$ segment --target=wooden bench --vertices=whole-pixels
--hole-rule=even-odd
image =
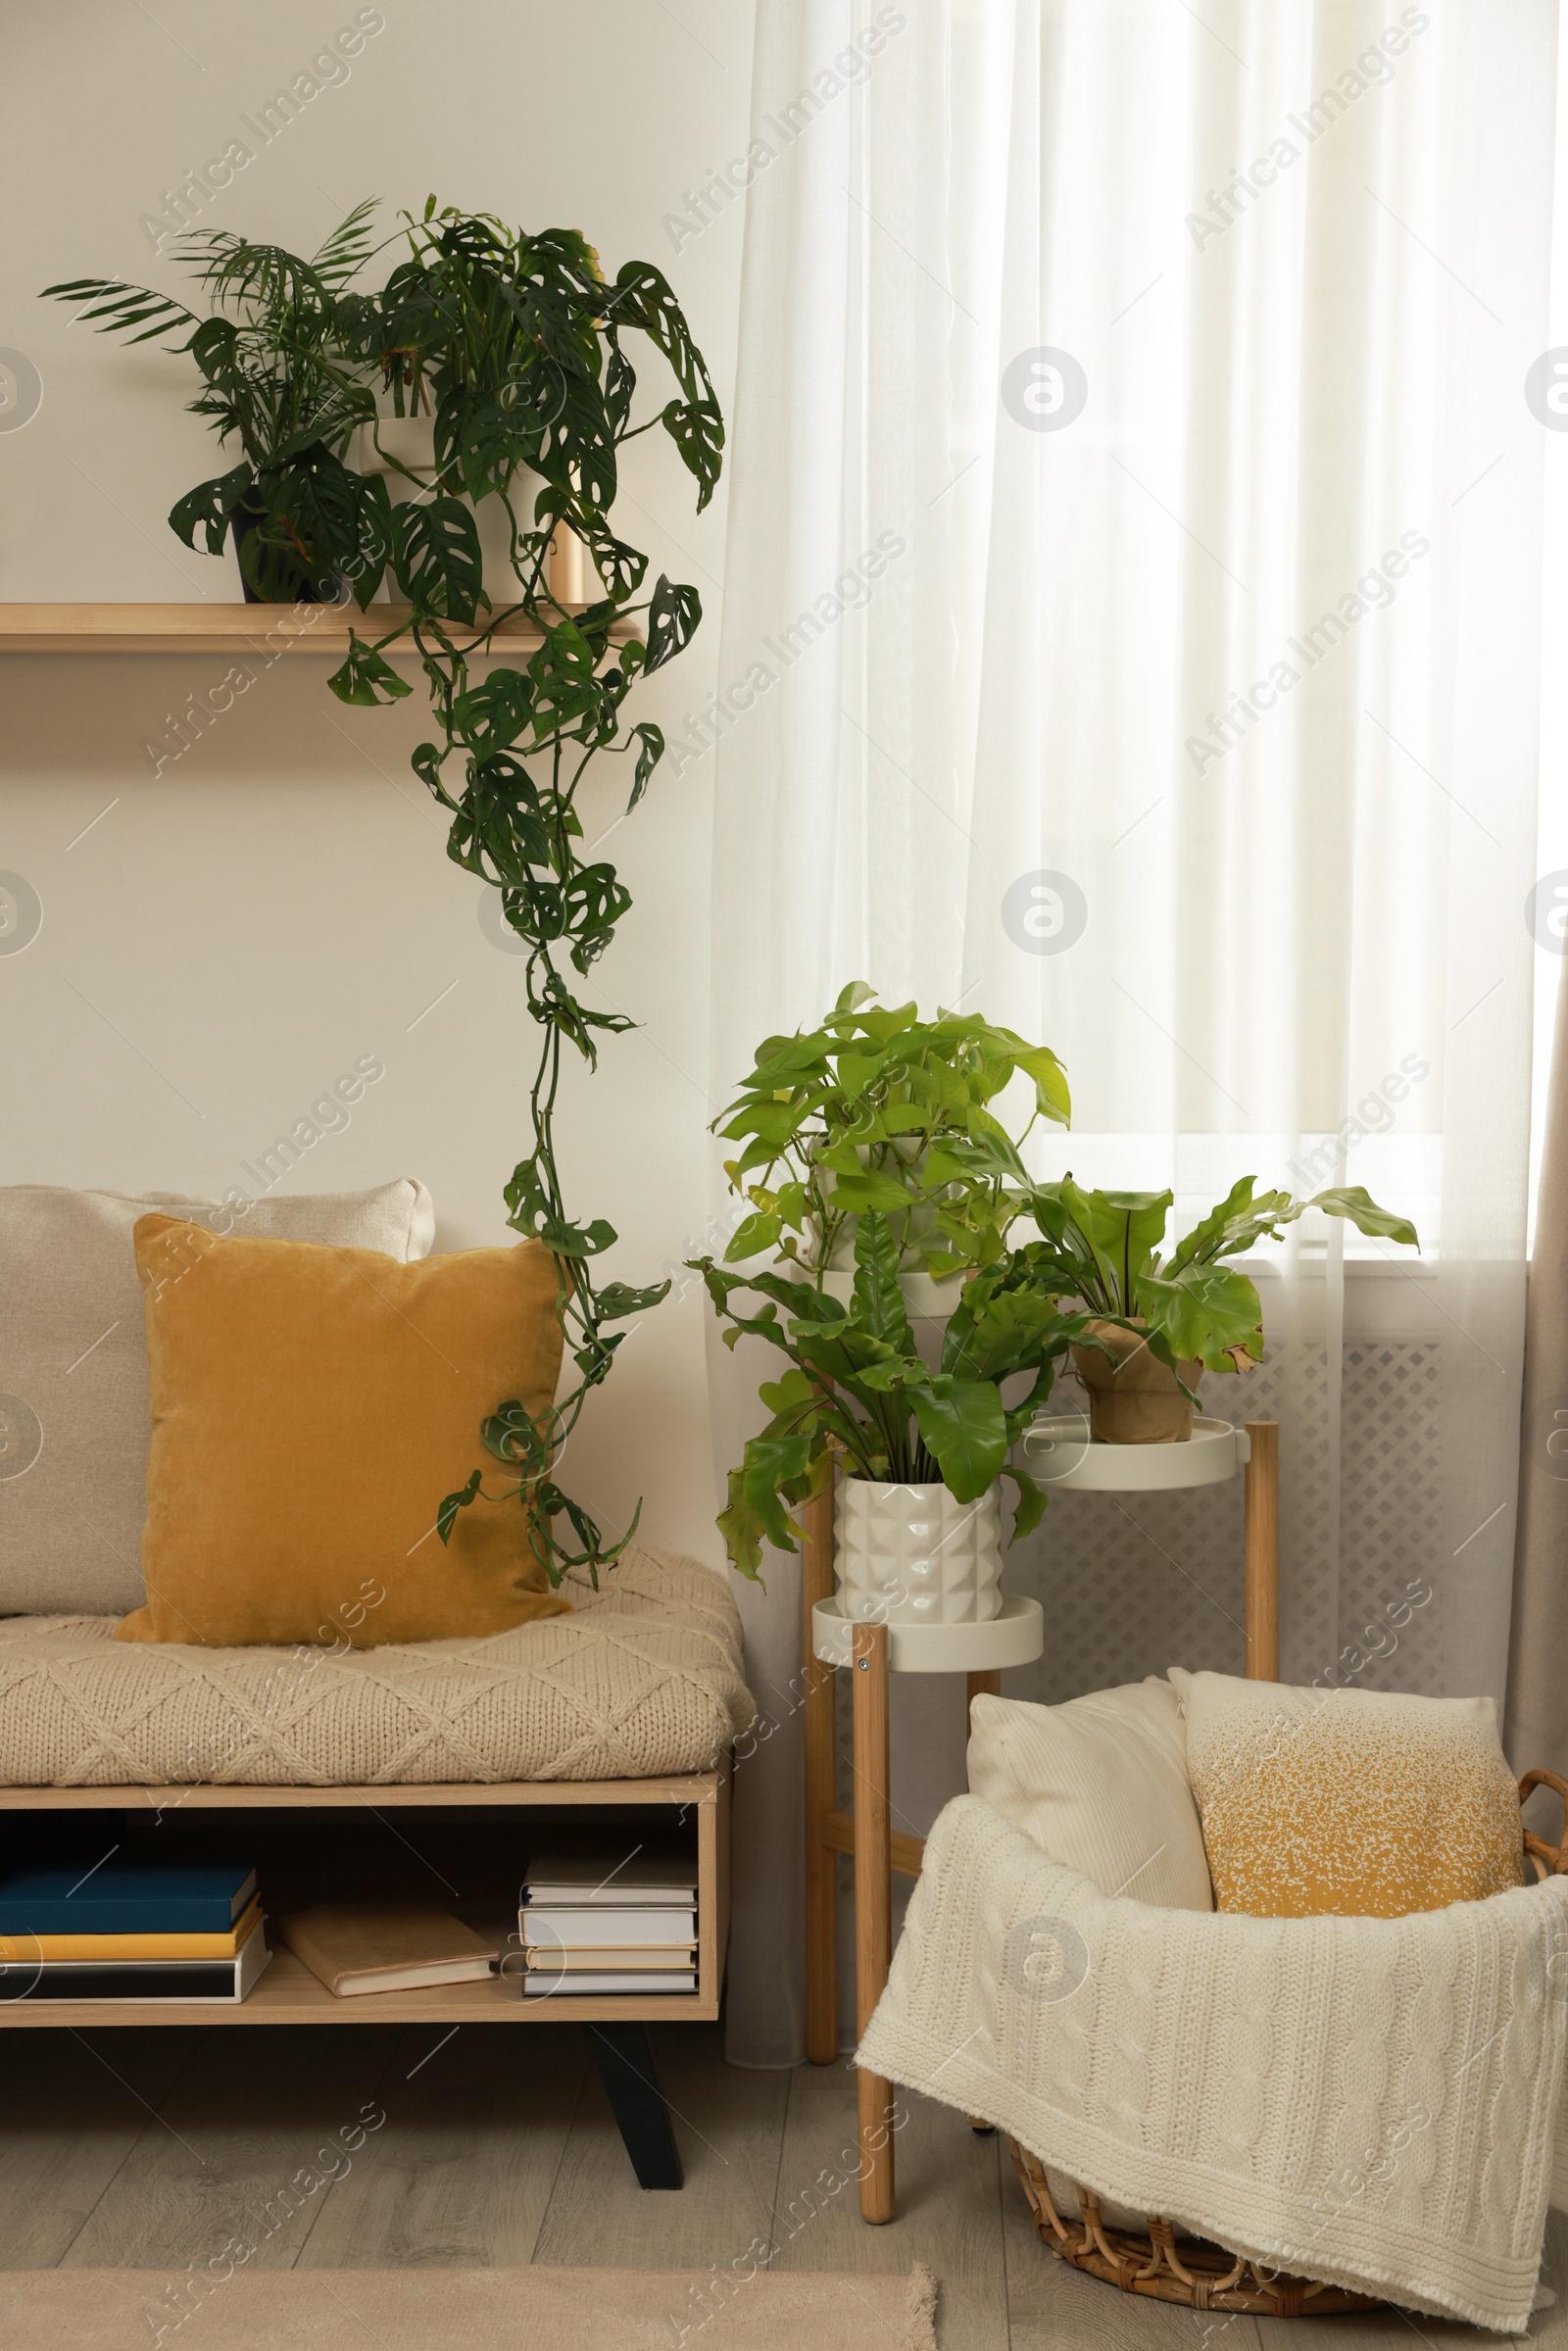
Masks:
[[[504,1917],[514,1941],[522,1828],[541,1833],[544,1813],[569,1814],[568,1826],[612,1825],[624,1833],[646,1827],[694,1837],[699,1888],[698,1988],[694,1994],[585,1995],[523,1999],[517,1977],[345,1999],[334,1996],[291,1951],[279,1948],[246,2000],[232,2004],[88,2002],[0,1996],[0,2027],[92,2027],[425,2024],[438,2028],[581,2022],[639,2183],[646,2188],[679,2188],[683,2178],[646,2030],[650,2022],[711,2021],[718,2017],[728,1937],[730,1760],[711,1771],[645,1780],[373,1787],[138,1786],[0,1788],[0,1837],[9,1868],[62,1812],[113,1814],[118,1845],[132,1858],[169,1858],[223,1840],[225,1820],[244,1813],[246,1850],[256,1854],[265,1908],[273,1914],[353,1890],[353,1869],[369,1867],[384,1891],[393,1855],[402,1847],[401,1891],[428,1900],[444,1886],[453,1908],[488,1932]],[[439,1813],[442,1838],[434,1854],[422,1850],[412,1814]],[[531,1815],[504,1840],[496,1834],[506,1813]]]

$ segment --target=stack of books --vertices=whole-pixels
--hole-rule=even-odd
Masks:
[[[244,1862],[176,1864],[153,1868],[110,1861],[19,1871],[0,1881],[0,2000],[238,2003],[246,1997],[270,1961],[254,1868]]]
[[[620,1858],[550,1852],[535,1857],[525,1875],[518,1925],[524,1953],[523,1996],[694,1992],[697,1988],[697,1875],[694,1863],[642,1849]]]

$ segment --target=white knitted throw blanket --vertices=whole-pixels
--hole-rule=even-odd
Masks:
[[[1525,2331],[1540,2265],[1568,2033],[1568,1878],[1407,1918],[1277,1920],[1157,1909],[1102,1895],[977,1798],[959,1797],[936,1821],[888,1984],[857,2055],[861,2067],[997,2125],[1049,2165],[1103,2196],[1283,2270],[1506,2332]]]

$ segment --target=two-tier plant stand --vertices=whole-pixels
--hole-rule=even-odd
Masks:
[[[979,1693],[1000,1694],[1002,1668],[1033,1661],[1044,1649],[1044,1618],[1039,1602],[1007,1594],[1003,1615],[989,1624],[890,1625],[852,1621],[840,1612],[835,1594],[832,1493],[808,1504],[804,1516],[803,1596],[807,1660],[804,1696],[808,2056],[821,2066],[837,2059],[837,1855],[855,1861],[857,2033],[862,2035],[887,1981],[891,1960],[891,1875],[919,1876],[924,1840],[891,1830],[888,1675],[899,1671],[966,1673],[968,1705]],[[1250,1679],[1278,1680],[1278,1426],[1269,1420],[1234,1425],[1200,1415],[1187,1443],[1146,1445],[1090,1444],[1082,1414],[1042,1416],[1020,1440],[1021,1466],[1053,1493],[1175,1491],[1224,1482],[1244,1470],[1246,1671]],[[896,2214],[891,2084],[861,2070],[858,2078],[860,2212],[867,2222],[887,2222]],[[853,1674],[854,1811],[836,1809],[834,1673],[841,1666]]]

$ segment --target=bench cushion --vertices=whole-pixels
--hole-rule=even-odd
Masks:
[[[574,1613],[491,1636],[338,1652],[323,1648],[217,1648],[115,1641],[113,1617],[0,1619],[0,1786],[149,1785],[353,1786],[637,1778],[710,1768],[755,1711],[742,1677],[739,1618],[726,1580],[691,1559],[630,1546],[596,1593],[581,1575],[566,1580]]]

